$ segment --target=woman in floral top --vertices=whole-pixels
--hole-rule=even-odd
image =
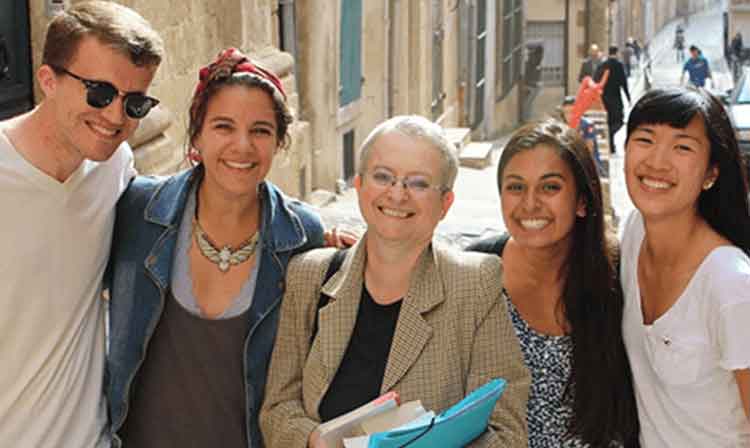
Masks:
[[[529,448],[638,446],[639,428],[630,372],[622,340],[621,323],[623,302],[616,275],[614,247],[606,237],[600,182],[593,159],[578,133],[561,122],[550,120],[542,123],[527,125],[515,133],[505,148],[498,166],[497,177],[502,206],[502,216],[509,232],[477,242],[467,249],[499,255],[503,260],[503,279],[505,290],[502,299],[507,301],[510,314],[532,377],[528,409]]]

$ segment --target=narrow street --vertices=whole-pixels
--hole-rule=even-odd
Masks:
[[[493,142],[492,163],[484,169],[460,167],[454,190],[456,199],[449,213],[436,229],[436,236],[440,240],[463,247],[475,238],[503,231],[505,226],[502,220],[496,182],[496,168],[502,149],[510,133]],[[679,85],[683,63],[677,63],[675,51],[672,47],[676,27],[679,23],[685,30],[686,46],[697,45],[709,61],[713,76],[713,83],[710,88],[715,91],[725,91],[732,87],[731,75],[723,57],[722,44],[722,8],[715,8],[708,11],[691,15],[686,23],[681,19],[671,21],[654,36],[649,47],[652,60],[652,87],[658,87]],[[319,205],[319,210],[327,226],[334,226],[364,231],[364,224],[359,213],[355,190],[349,189],[331,201]],[[626,126],[622,127],[615,138],[618,151],[610,160],[610,184],[613,206],[618,217],[623,218],[632,210],[633,206],[627,194],[623,171],[623,150]],[[645,84],[642,71],[638,70],[629,78],[631,95],[634,102],[644,93]],[[627,110],[633,105],[624,101]],[[686,48],[685,57],[690,57]]]
[[[673,45],[676,27],[679,23],[685,31],[686,44],[685,57],[690,58],[687,48],[692,45],[699,47],[709,62],[713,77],[710,88],[714,92],[722,92],[732,88],[733,82],[728,66],[723,56],[722,43],[722,8],[717,8],[690,16],[687,24],[681,20],[672,21],[659,32],[652,41],[650,48],[652,60],[652,87],[679,86],[683,63],[678,63]],[[628,196],[624,178],[624,167],[623,150],[626,133],[626,124],[615,137],[618,153],[610,158],[611,190],[613,206],[619,218],[624,218],[634,207]],[[631,92],[634,103],[644,92],[644,83],[641,79],[631,83]],[[633,106],[626,103],[628,109]]]

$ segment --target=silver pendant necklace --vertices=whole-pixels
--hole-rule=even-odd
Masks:
[[[203,256],[216,265],[222,273],[226,273],[229,269],[231,265],[238,265],[246,261],[253,256],[256,251],[259,233],[256,232],[236,249],[232,250],[231,246],[226,245],[219,249],[209,238],[196,219],[194,222],[194,231],[196,238],[197,244]]]
[[[198,247],[204,257],[218,266],[218,268],[222,273],[226,273],[232,265],[238,265],[246,261],[253,256],[256,250],[259,237],[259,232],[255,232],[247,239],[240,244],[237,249],[233,250],[231,246],[226,245],[219,249],[215,243],[211,240],[201,226],[198,220],[198,208],[197,199],[198,195],[196,193],[196,206],[195,215],[193,221],[193,229]]]

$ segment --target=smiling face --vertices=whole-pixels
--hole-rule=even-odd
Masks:
[[[55,73],[51,67],[45,65],[40,68],[38,76],[40,85],[55,116],[56,124],[55,138],[61,152],[56,156],[68,159],[104,161],[112,155],[121,143],[129,137],[138,126],[139,120],[133,119],[125,114],[123,106],[123,96],[118,96],[106,107],[100,109],[87,105],[87,90],[82,82],[64,73]],[[121,92],[146,92],[155,74],[156,66],[140,67],[133,64],[128,56],[119,53],[89,35],[82,39],[70,64],[65,69],[85,79],[109,82]]]
[[[575,177],[567,164],[558,154],[556,150],[548,146],[541,144],[530,149],[521,151],[512,157],[501,174],[502,183],[501,194],[501,202],[503,218],[510,234],[520,246],[532,248],[546,248],[569,244],[572,239],[573,231],[577,217],[583,217],[586,213],[585,203],[578,196]]]
[[[203,125],[193,142],[193,146],[200,152],[205,168],[205,175],[203,186],[212,193],[230,197],[255,197],[258,184],[262,182],[270,169],[272,161],[278,146],[275,115],[272,97],[260,88],[231,85],[222,88],[209,100]]]
[[[710,144],[702,117],[698,113],[684,129],[675,128],[665,124],[643,124],[634,129],[629,136],[625,156],[625,167],[627,188],[632,201],[646,219],[680,216],[696,213],[698,198],[704,186],[716,180],[718,176],[718,168],[709,166],[710,154]]]
[[[385,173],[401,178],[407,177],[413,180],[420,180],[432,187],[441,186],[443,182],[442,175],[442,161],[440,152],[423,139],[409,137],[396,131],[390,131],[380,136],[373,142],[370,155],[362,176],[357,175],[354,180],[354,185],[358,194],[359,206],[368,228],[368,237],[376,241],[385,241],[421,247],[431,240],[435,227],[448,211],[453,201],[454,195],[452,191],[444,192],[434,188],[428,188],[420,192],[405,189],[399,180],[394,186],[377,184],[377,177]]]

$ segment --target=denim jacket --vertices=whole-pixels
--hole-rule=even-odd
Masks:
[[[170,286],[170,277],[179,226],[191,187],[202,178],[204,168],[200,166],[168,178],[137,177],[119,202],[109,269],[111,285],[110,292],[109,346],[106,383],[114,448],[122,446],[117,434],[126,419],[134,381],[144,360],[150,339],[161,317],[165,304],[166,292]],[[260,187],[263,227],[263,242],[256,288],[249,313],[250,329],[245,341],[244,370],[246,400],[246,423],[248,447],[262,448],[263,444],[257,418],[263,398],[268,366],[276,335],[288,261],[296,253],[323,246],[323,229],[319,217],[306,206],[287,197],[270,182],[263,182]]]

